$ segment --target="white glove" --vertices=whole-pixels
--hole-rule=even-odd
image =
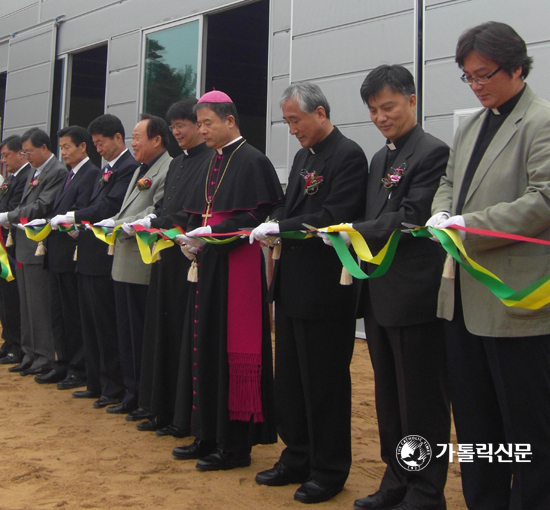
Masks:
[[[209,234],[213,232],[210,226],[206,226],[204,227],[200,227],[193,230],[185,235],[185,239],[184,244],[199,248],[203,246],[206,242],[199,239],[195,239],[196,236],[200,236],[204,234]]]
[[[46,220],[42,218],[43,219],[36,219],[31,221],[26,224],[26,226],[37,226],[44,225],[48,222]]]
[[[8,213],[6,212],[2,213],[0,213],[0,225],[5,225],[7,222],[8,224]]]
[[[445,211],[441,211],[430,217],[426,224],[427,227],[433,227],[438,228],[439,223],[448,219],[449,219],[450,215],[449,213]]]
[[[152,217],[148,216],[142,219],[138,220],[137,220],[131,223],[130,225],[138,225],[142,226],[147,229],[151,229],[151,221]],[[157,216],[153,216],[154,219]]]
[[[111,228],[115,226],[115,222],[113,219],[109,218],[93,224],[96,227],[106,227]]]
[[[128,235],[130,236],[134,236],[135,234],[135,230],[132,225],[138,223],[136,222],[135,222],[131,224],[129,223],[123,223],[121,226],[122,230]]]
[[[462,215],[456,215],[458,216],[453,216],[444,221],[438,223],[435,228],[439,229],[443,229],[448,228],[452,225],[457,225],[465,228],[465,221]],[[463,230],[458,230],[461,239],[464,240],[466,236],[466,232],[462,231]]]
[[[261,224],[253,229],[249,237],[249,243],[253,244],[254,240],[261,241],[265,241],[268,237],[269,234],[278,234],[280,231],[278,223],[274,222],[267,222]]]
[[[52,229],[57,230],[60,223],[67,223],[67,215],[57,215],[50,220],[50,224]]]
[[[322,238],[324,243],[329,246],[333,246],[333,244],[329,237],[326,233],[322,233],[318,232],[318,237]],[[339,232],[340,235],[346,244],[346,246],[350,246],[351,242],[349,235],[347,232]]]

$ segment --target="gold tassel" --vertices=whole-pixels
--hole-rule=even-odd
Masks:
[[[113,256],[115,251],[115,248],[114,243],[113,245],[109,245],[108,248],[108,253],[107,251],[108,255],[109,255]]]
[[[352,285],[353,281],[352,277],[348,270],[343,265],[341,274],[340,285],[345,285],[347,286]]]
[[[75,249],[73,257],[73,261],[75,261],[76,263],[77,259],[77,256],[78,246],[76,246]]]
[[[38,244],[35,254],[35,256],[41,256],[45,255],[46,251],[46,247],[44,245],[42,241],[41,240]]]
[[[6,242],[6,247],[10,247],[14,244],[12,235],[11,230],[10,228],[9,231]]]
[[[185,245],[181,245],[180,247],[182,252],[188,259],[192,261],[196,260],[196,256],[190,252],[186,246]]]
[[[444,265],[443,274],[443,278],[450,279],[455,279],[455,267],[454,260],[451,255],[447,254],[446,257]]]
[[[281,251],[281,242],[280,240],[279,244],[275,244],[273,247],[272,254],[272,260],[278,260],[280,259]]]
[[[198,280],[198,270],[197,265],[195,260],[193,260],[189,269],[188,274],[187,280],[190,282],[197,282]]]

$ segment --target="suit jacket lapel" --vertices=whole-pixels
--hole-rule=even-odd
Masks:
[[[294,209],[296,203],[300,198],[300,193],[303,192],[301,185],[303,178],[299,175],[295,178],[289,178],[289,183],[288,187],[286,191],[285,208],[285,217],[288,217],[291,210]],[[307,152],[303,151],[303,156],[300,161],[295,167],[298,174],[304,167],[309,151]]]
[[[514,109],[510,114],[498,131],[486,151],[477,168],[473,178],[464,203],[466,205],[497,157],[508,144],[517,131],[517,123],[521,121],[533,98],[533,93],[527,88]],[[477,139],[477,135],[473,142],[474,144]]]

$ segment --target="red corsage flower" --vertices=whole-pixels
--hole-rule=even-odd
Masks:
[[[5,195],[7,192],[9,188],[9,187],[7,182],[3,182],[1,186],[0,187],[0,193],[3,195]]]
[[[152,185],[152,181],[150,178],[146,177],[139,180],[138,181],[136,186],[140,192],[143,191],[150,189]]]
[[[381,179],[381,181],[385,189],[390,190],[398,185],[403,176],[406,174],[405,164],[403,164],[401,168],[392,169],[394,173],[388,173],[385,177]]]
[[[102,175],[99,181],[101,185],[105,185],[103,184],[108,183],[110,178],[113,173],[114,172],[110,170],[106,170]]]
[[[40,181],[39,180],[37,177],[34,177],[29,183],[30,188],[32,189],[38,185]]]
[[[305,174],[305,179],[304,194],[312,195],[317,193],[319,186],[323,181],[323,175],[317,175],[315,171]]]

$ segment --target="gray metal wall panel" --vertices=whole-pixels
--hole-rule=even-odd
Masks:
[[[138,97],[139,83],[139,77],[138,68],[136,67],[114,72],[109,74],[109,78],[108,91],[106,101],[107,105],[113,105],[126,103],[132,101],[137,101]]]
[[[344,28],[332,30],[294,39],[292,45],[292,65],[291,76],[293,82],[331,76],[342,75],[351,72],[364,72],[385,61],[396,63],[407,64],[413,62],[413,13],[406,13],[393,17],[387,18],[377,23],[373,22],[354,25]],[[399,34],[398,40],[385,51],[381,49],[380,41],[387,40],[390,34]]]
[[[429,133],[445,142],[450,146],[454,145],[453,144],[453,116],[452,115],[448,116],[440,117],[426,119],[424,125],[424,130]]]
[[[291,0],[271,0],[272,20],[273,20],[272,27],[273,32],[278,32],[284,30],[289,29],[291,24]]]
[[[7,70],[9,44],[8,40],[4,41],[5,42],[0,43],[0,72]]]
[[[75,16],[86,15],[90,12],[97,11],[101,11],[105,6],[118,4],[121,0],[93,0],[93,3],[89,0],[49,0],[42,3],[41,14],[43,20],[54,19],[63,14],[67,19]]]
[[[285,77],[274,79],[272,83],[271,96],[271,116],[272,122],[279,122],[283,120],[282,111],[279,105],[280,100],[284,91],[289,84],[289,79],[287,75]]]
[[[9,58],[9,68],[10,72],[16,71],[40,63],[50,62],[51,58],[51,28],[48,27],[47,31],[35,33],[23,36],[17,36],[10,41]]]
[[[13,8],[12,0],[9,0],[10,4],[9,9],[10,13],[4,16],[0,17],[0,36],[9,35],[18,32],[38,23],[38,9],[37,2],[32,2],[33,6],[30,2],[18,2],[24,4],[21,9]],[[4,4],[7,0],[3,0]],[[2,11],[4,13],[5,6]]]
[[[161,2],[148,0],[132,0],[130,1],[118,2],[98,11],[91,12],[85,16],[67,20],[59,34],[58,45],[58,53],[65,53],[75,49],[97,44],[97,42],[104,41],[115,35],[134,31],[138,28],[148,28],[161,23],[165,23],[185,17],[196,15],[210,10],[232,5],[236,3],[228,0],[188,0],[184,2],[180,0],[165,0]],[[94,26],[94,30],[89,30],[90,26]]]
[[[6,101],[6,106],[4,118],[4,126],[5,130],[12,129],[23,131],[28,128],[40,125],[47,125],[49,118],[48,116],[49,92],[46,92],[32,96],[19,98],[10,101]],[[49,131],[49,126],[46,130]]]
[[[105,111],[118,117],[121,121],[125,129],[126,135],[126,143],[129,148],[132,138],[132,132],[137,122],[138,115],[136,102],[116,105],[108,105]]]
[[[355,23],[359,20],[371,19],[385,16],[404,11],[412,11],[414,7],[414,0],[342,0],[338,1],[330,0],[300,0],[294,3],[294,18],[295,22],[293,28],[295,37],[301,34],[322,30],[346,24]]]
[[[372,122],[369,122],[362,125],[348,126],[337,126],[344,135],[358,143],[364,151],[368,161],[370,162],[374,154],[384,146],[386,140],[380,132]]]
[[[51,66],[50,61],[19,72],[11,72],[9,76],[9,85],[6,91],[6,102],[18,98],[22,98],[38,94],[49,92],[50,82],[45,77],[49,77]]]
[[[283,123],[277,123],[272,126],[271,150],[270,159],[274,166],[288,171],[288,126]]]
[[[110,41],[109,48],[109,71],[122,69],[133,66],[137,66],[139,64],[141,40],[140,32],[134,32],[118,37],[114,38]]]
[[[290,41],[290,32],[280,32],[275,34],[274,35],[272,41],[272,52],[271,56],[272,62],[272,76],[276,77],[284,75],[288,75],[289,71]]]

